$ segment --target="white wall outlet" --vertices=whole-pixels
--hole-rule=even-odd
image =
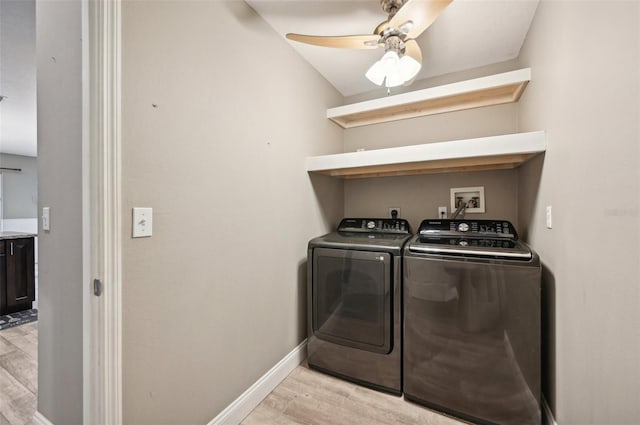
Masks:
[[[393,218],[394,215],[394,211],[397,212],[397,218],[400,218],[401,214],[400,209],[400,207],[389,207],[389,216]]]
[[[466,206],[465,213],[485,213],[485,203],[484,186],[480,187],[474,187],[452,188],[450,190],[451,205],[450,205],[452,213],[456,210],[458,206],[462,201]]]
[[[41,216],[42,224],[42,230],[47,232],[50,231],[50,207],[43,207],[42,210],[42,218]]]
[[[552,206],[546,206],[546,227],[549,229],[553,228],[552,227]]]
[[[152,236],[152,208],[141,208],[137,207],[133,209],[133,216],[132,237],[135,238],[144,237],[148,237]]]
[[[438,207],[438,218],[442,219],[446,219],[447,217],[447,207],[445,206],[442,206]]]

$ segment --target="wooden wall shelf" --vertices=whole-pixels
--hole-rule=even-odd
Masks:
[[[472,139],[442,142],[375,150],[310,157],[306,159],[306,168],[308,172],[317,173],[348,179],[359,178],[475,171],[505,169],[515,168],[536,155],[545,151],[546,147],[545,132],[520,133]]]
[[[490,106],[514,102],[518,101],[527,84],[531,78],[531,68],[525,68],[518,70],[499,74],[430,88],[328,109],[327,117],[344,128],[349,128],[398,120],[480,107]]]

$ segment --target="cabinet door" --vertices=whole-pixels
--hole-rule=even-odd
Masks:
[[[6,258],[5,241],[0,239],[0,315],[6,314],[6,309],[7,305],[6,300]]]
[[[5,240],[6,278],[6,308],[8,313],[28,309],[30,309],[35,298],[34,261],[34,238],[25,238],[21,239]]]

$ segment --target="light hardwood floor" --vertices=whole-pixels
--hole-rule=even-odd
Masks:
[[[376,391],[311,370],[304,363],[299,366],[254,409],[243,421],[241,425],[461,425],[466,423],[444,416],[395,396]]]
[[[0,331],[0,425],[23,425],[30,424],[36,409],[37,391],[37,321],[28,324],[14,327]]]
[[[242,425],[461,425],[465,423],[440,414],[406,401],[399,397],[376,391],[308,369],[306,362],[299,366],[255,408],[251,414],[243,420]],[[30,425],[36,409],[37,391],[37,321],[29,324],[0,331],[0,425]]]

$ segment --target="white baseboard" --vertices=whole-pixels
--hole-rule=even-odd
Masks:
[[[35,425],[53,425],[53,423],[46,418],[43,414],[38,411],[37,410],[33,418],[32,424]]]
[[[543,424],[550,425],[558,425],[554,417],[553,413],[544,396],[542,396],[541,402],[542,400],[543,420]]]
[[[237,425],[278,385],[306,358],[306,347],[307,341],[306,339],[296,347],[264,375],[213,419],[207,425]]]

